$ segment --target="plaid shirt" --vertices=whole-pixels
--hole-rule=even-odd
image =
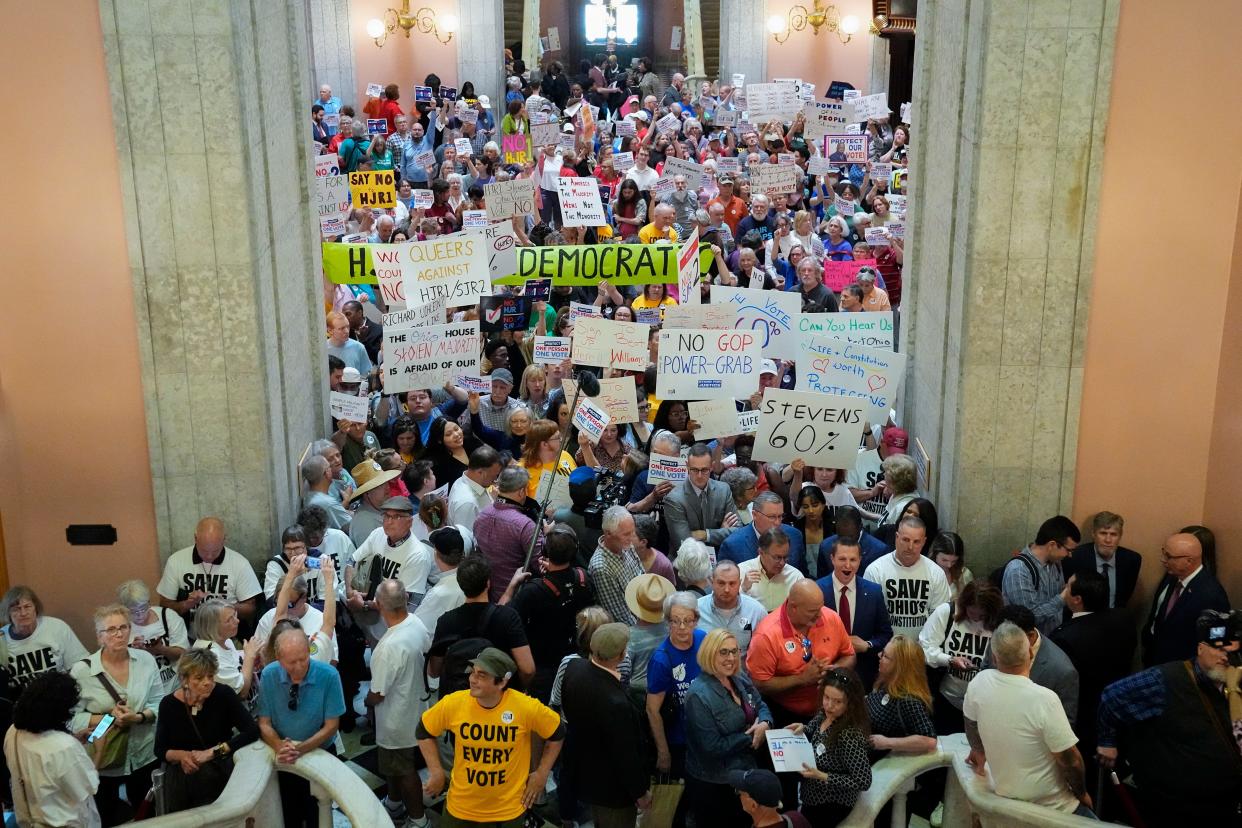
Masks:
[[[625,598],[625,590],[628,583],[645,572],[633,548],[628,548],[619,555],[604,547],[601,540],[589,563],[588,571],[594,586],[599,605],[609,612],[614,621],[633,626],[636,620],[628,608]]]
[[[1161,668],[1153,667],[1121,679],[1106,687],[1102,695],[1098,715],[1098,733],[1097,744],[1101,747],[1117,747],[1117,729],[1131,723],[1145,721],[1164,715],[1168,701],[1168,691]],[[1207,680],[1196,663],[1194,668],[1196,679]]]
[[[405,147],[409,139],[408,134],[405,136],[395,132],[386,138],[387,146],[391,150],[395,165],[399,171],[402,161]]]

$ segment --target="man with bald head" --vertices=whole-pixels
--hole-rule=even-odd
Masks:
[[[1196,620],[1204,610],[1230,611],[1230,603],[1226,592],[1214,575],[1203,567],[1201,544],[1193,534],[1177,532],[1166,540],[1161,551],[1161,558],[1166,574],[1157,588],[1142,632],[1144,665],[1148,666],[1192,659],[1195,655],[1198,643]]]
[[[277,661],[266,666],[261,675],[259,696],[256,711],[262,739],[275,752],[277,761],[283,764],[293,764],[303,755],[321,747],[333,753],[331,743],[337,731],[340,717],[346,710],[341,681],[337,671],[328,664],[310,658],[308,638],[300,629],[288,629],[279,634],[275,644]],[[318,810],[307,781],[290,773],[278,774],[285,826],[318,825]]]
[[[263,591],[251,564],[241,553],[226,547],[226,531],[223,523],[218,517],[204,517],[197,525],[192,546],[173,553],[168,559],[157,588],[160,605],[177,611],[189,623],[196,608],[207,599],[218,598],[232,605],[243,620],[253,619],[256,609],[256,596]]]

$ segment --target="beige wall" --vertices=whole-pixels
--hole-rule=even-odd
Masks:
[[[367,36],[366,23],[373,18],[383,19],[385,8],[401,6],[393,0],[350,0],[350,34],[355,62],[354,75],[357,88],[352,97],[347,93],[341,94],[343,103],[352,103],[360,113],[368,83],[397,83],[400,87],[400,102],[407,113],[413,107],[414,85],[421,84],[428,73],[436,73],[445,85],[458,86],[457,47],[461,32],[456,33],[448,44],[442,44],[431,34],[423,34],[414,28],[408,40],[400,29],[390,35],[382,49],[376,46],[374,40]],[[412,10],[427,6],[439,14],[458,14],[458,0],[421,0],[411,4]]]
[[[839,80],[848,82],[865,94],[888,91],[868,89],[872,46],[874,42],[881,48],[887,48],[887,44],[880,43],[867,32],[872,17],[870,0],[834,0],[843,18],[851,15],[858,18],[860,29],[847,44],[842,44],[836,36],[823,29],[816,36],[809,26],[801,32],[793,32],[785,43],[777,44],[765,28],[762,35],[768,38],[768,79],[779,77],[800,77],[804,82],[816,84],[816,99],[820,101],[832,81]],[[767,0],[767,14],[784,16],[795,3],[791,0]]]
[[[0,513],[3,517],[10,582],[31,584],[52,611],[70,622],[91,648],[90,619],[94,607],[108,600],[115,584],[128,577],[156,578],[158,554],[132,286],[122,218],[122,203],[100,19],[95,4],[28,3],[7,5],[0,37],[9,89],[23,102],[21,116],[32,134],[23,159],[7,165],[11,192],[24,194],[19,204],[11,199],[0,224],[10,313],[0,332],[0,459]],[[75,523],[111,523],[120,537],[113,547],[70,547],[65,540],[65,526]]]
[[[1242,481],[1242,284],[1238,194],[1242,177],[1242,110],[1223,103],[1219,90],[1233,88],[1239,79],[1235,34],[1242,26],[1242,6],[1230,0],[1212,0],[1197,7],[1195,14],[1172,14],[1158,4],[1124,3],[1120,17],[1100,201],[1093,290],[1087,336],[1073,517],[1080,519],[1103,508],[1127,517],[1125,543],[1147,555],[1143,580],[1150,588],[1161,572],[1157,556],[1163,538],[1185,524],[1203,521],[1216,530],[1226,585],[1237,596],[1242,579],[1236,562],[1240,522],[1236,500]],[[1173,99],[1184,112],[1201,113],[1200,129],[1184,132],[1184,149],[1168,162],[1169,138],[1153,121],[1153,102]]]

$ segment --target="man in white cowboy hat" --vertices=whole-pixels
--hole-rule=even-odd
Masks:
[[[413,535],[414,506],[409,497],[389,497],[381,504],[382,526],[371,534],[356,550],[352,564],[347,566],[345,579],[346,603],[360,627],[367,631],[370,643],[375,643],[386,628],[376,609],[374,598],[375,590],[381,581],[395,577],[405,586],[411,611],[417,608],[427,591],[433,551]]]
[[[357,503],[349,529],[350,541],[357,547],[382,526],[382,516],[380,508],[390,495],[388,483],[399,476],[400,472],[396,470],[383,470],[377,461],[368,458],[351,469],[351,475],[357,484],[345,501],[346,506]]]
[[[626,605],[636,621],[631,627],[629,648],[631,663],[630,686],[645,690],[649,663],[653,652],[668,637],[668,626],[665,621],[664,610],[665,599],[676,591],[675,585],[662,576],[652,573],[637,576],[627,584],[625,594]]]

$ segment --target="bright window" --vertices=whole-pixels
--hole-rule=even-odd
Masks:
[[[606,43],[608,39],[610,11],[607,5],[596,5],[592,3],[585,6],[585,34],[587,43],[594,45]],[[637,40],[638,14],[637,6],[627,4],[616,6],[613,12],[615,16],[615,38],[618,43],[634,44]]]

